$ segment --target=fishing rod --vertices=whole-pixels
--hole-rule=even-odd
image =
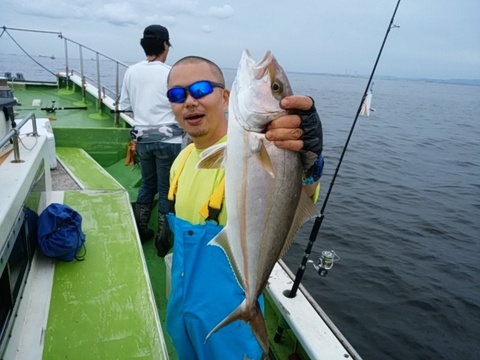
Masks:
[[[88,109],[87,106],[81,106],[61,107],[56,107],[55,105],[56,101],[52,99],[52,103],[50,107],[43,107],[39,109],[48,113],[53,113],[57,111],[58,110],[86,110]],[[25,109],[20,109],[23,110],[27,110]]]
[[[109,113],[131,113],[134,111],[130,110],[117,110],[113,109],[109,111],[111,112]]]
[[[53,107],[47,107],[41,108],[39,109],[45,111],[48,113],[52,113],[57,111],[58,110],[86,110],[88,109],[87,106],[69,107],[55,107],[51,106]]]
[[[18,110],[25,111],[34,111],[38,110],[45,111],[48,113],[52,113],[57,111],[58,110],[88,110],[87,106],[83,106],[65,107],[56,107],[53,105],[49,107],[37,108],[18,108]],[[21,104],[17,104],[17,106],[21,106]]]
[[[368,92],[382,52],[390,31],[393,28],[398,28],[393,23],[395,16],[401,0],[398,0],[381,46],[371,73],[357,111],[345,144],[328,190],[320,212],[320,215],[316,217],[315,222],[310,233],[309,242],[305,250],[303,258],[298,270],[288,297],[292,298],[295,297],[304,273],[308,259],[324,218],[324,212],[337,176],[343,159],[364,102]],[[327,252],[322,253],[322,257],[320,260],[325,260],[324,266],[319,266],[318,271],[320,275],[325,276],[328,270],[333,265],[333,261],[336,254],[333,252]]]

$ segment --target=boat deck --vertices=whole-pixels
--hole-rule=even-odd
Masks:
[[[48,117],[52,122],[52,126],[71,127],[111,127],[113,123],[114,117],[107,111],[100,112],[96,103],[87,96],[83,96],[77,89],[71,88],[59,88],[56,83],[43,83],[43,85],[24,83],[13,83],[15,96],[19,100],[19,104],[15,108],[16,112],[21,116],[31,111],[42,117]],[[43,108],[51,108],[53,107],[59,109],[55,111],[40,110]],[[86,107],[86,110],[73,109],[71,110],[63,108],[77,108]]]
[[[55,139],[56,156],[60,165],[51,172],[54,178],[65,170],[69,179],[57,194],[64,194],[62,200],[82,215],[87,249],[86,260],[82,262],[56,263],[53,273],[51,262],[40,262],[53,285],[50,307],[46,332],[35,339],[40,341],[44,336],[45,348],[43,357],[11,357],[19,359],[56,359],[60,358],[79,359],[141,358],[148,359],[177,358],[170,340],[165,331],[165,314],[167,301],[165,293],[166,281],[165,261],[157,256],[153,240],[140,245],[130,203],[136,198],[141,179],[139,166],[126,166],[124,161],[129,139],[129,125],[125,122],[115,125],[112,114],[98,110],[95,101],[88,97],[82,98],[81,92],[47,84],[42,86],[15,84],[15,95],[22,105],[15,108],[19,118],[32,111],[40,118],[49,118]],[[342,337],[336,338],[328,326],[320,328],[314,324],[319,314],[302,315],[306,319],[313,318],[310,323],[297,325],[291,307],[299,308],[293,299],[278,303],[276,299],[284,297],[282,293],[291,286],[291,279],[277,266],[274,274],[280,288],[268,286],[266,293],[266,322],[269,339],[273,338],[279,324],[286,328],[280,343],[271,342],[272,359],[348,359],[353,353],[344,349]],[[53,99],[57,107],[83,106],[87,103],[87,110],[58,110],[52,113],[39,108],[51,106]],[[304,339],[313,337],[313,348],[304,347],[297,337],[301,332]],[[156,229],[156,216],[151,216],[150,228]],[[313,333],[309,336],[311,326],[321,331],[320,335]],[[280,283],[277,279],[280,275],[286,278]],[[46,291],[37,287],[37,293]],[[43,271],[30,271],[37,274]],[[111,109],[112,101],[108,100]]]

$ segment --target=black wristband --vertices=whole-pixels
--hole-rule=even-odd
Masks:
[[[314,100],[310,97],[312,100],[312,105],[310,109],[306,110],[298,110],[294,112],[299,115],[301,119],[300,127],[303,131],[302,139],[304,144],[301,151],[304,168],[306,172],[313,166],[318,157],[322,154],[323,146],[323,133],[321,121],[316,109]]]
[[[302,151],[310,151],[314,153],[318,156],[322,153],[323,147],[323,134],[321,121],[319,116],[316,110],[314,101],[311,97],[312,101],[312,107],[308,110],[301,110],[297,112],[301,119],[301,127],[303,131],[303,135],[301,139],[303,140],[304,144]]]

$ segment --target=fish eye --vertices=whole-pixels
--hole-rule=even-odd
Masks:
[[[277,81],[276,81],[271,84],[271,88],[274,93],[281,94],[283,91],[283,84],[281,82]]]

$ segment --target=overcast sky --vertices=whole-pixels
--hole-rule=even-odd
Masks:
[[[157,23],[169,28],[172,46],[167,63],[172,64],[184,55],[199,55],[209,58],[224,68],[236,68],[243,48],[248,48],[257,59],[270,49],[287,71],[364,75],[370,74],[398,0],[239,0],[235,1],[151,0],[110,1],[86,0],[2,0],[0,26],[58,31],[66,37],[128,63],[144,59],[144,54],[139,44],[145,26]],[[480,0],[401,0],[394,24],[400,27],[391,30],[375,75],[402,77],[480,79]],[[11,32],[30,53],[51,55],[45,40],[27,42],[22,34]],[[0,51],[19,53],[4,36],[0,40]],[[60,42],[53,34],[50,41]]]

